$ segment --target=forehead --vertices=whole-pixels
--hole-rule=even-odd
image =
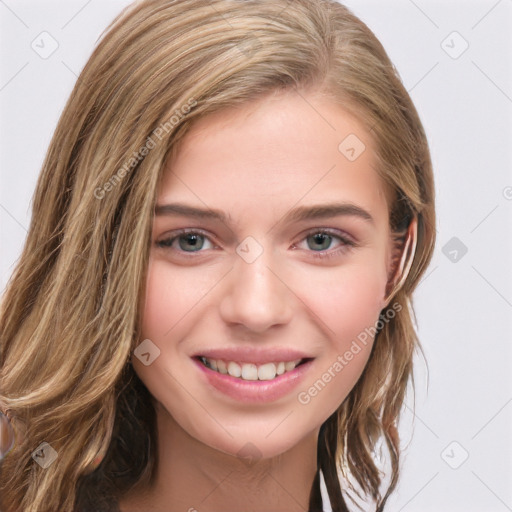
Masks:
[[[251,205],[259,204],[258,217],[262,217],[261,205],[276,213],[297,203],[313,203],[345,200],[360,203],[369,208],[386,207],[387,190],[376,170],[375,146],[371,136],[359,120],[331,100],[319,95],[302,95],[292,91],[267,96],[235,108],[225,109],[205,117],[196,122],[181,142],[178,150],[165,166],[157,201],[187,200],[209,206],[232,209],[239,214],[240,209],[251,210]]]

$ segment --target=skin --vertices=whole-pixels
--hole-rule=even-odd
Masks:
[[[392,241],[389,228],[387,190],[375,170],[374,144],[361,123],[320,93],[279,92],[240,107],[224,110],[199,120],[185,138],[176,158],[167,164],[158,192],[157,204],[178,202],[201,208],[219,209],[231,217],[226,222],[173,215],[155,215],[146,292],[141,302],[143,339],[151,339],[161,353],[148,367],[133,356],[133,367],[153,395],[158,421],[158,463],[155,484],[149,489],[135,489],[120,502],[121,511],[258,512],[307,510],[310,490],[316,470],[317,442],[320,425],[339,407],[359,378],[370,355],[372,338],[361,349],[307,404],[298,402],[298,393],[309,389],[349,348],[363,330],[374,325],[386,304],[385,292],[391,269]],[[227,397],[205,383],[191,356],[206,348],[238,347],[295,347],[315,357],[303,385],[275,402],[248,405]],[[295,207],[346,201],[370,213],[372,222],[351,214],[285,223],[285,215]],[[157,242],[177,236],[176,229],[196,228],[206,235],[201,249],[194,251],[189,238],[175,239],[170,247],[157,247]],[[349,134],[355,134],[367,147],[355,161],[349,161],[337,148]],[[256,260],[249,264],[236,253],[237,245],[251,235],[264,250]],[[252,464],[236,454],[250,441],[258,453]],[[311,236],[324,228],[336,231],[326,242]],[[340,235],[356,243],[353,248],[342,243]],[[318,253],[332,254],[331,258],[314,258]]]

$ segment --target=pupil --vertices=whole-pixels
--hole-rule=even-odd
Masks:
[[[330,246],[331,236],[323,233],[320,233],[313,235],[309,238],[311,238],[314,240],[314,244],[318,244],[322,246],[323,247],[318,248],[317,246],[317,249],[321,250],[326,249]]]
[[[191,248],[195,250],[201,249],[203,244],[201,239],[201,235],[189,234],[180,236],[179,243],[181,249],[186,250]]]

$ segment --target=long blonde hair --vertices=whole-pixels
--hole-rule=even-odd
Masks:
[[[379,512],[397,483],[400,455],[397,422],[411,375],[413,352],[419,345],[414,326],[411,296],[432,256],[435,239],[434,187],[429,149],[419,116],[383,47],[366,25],[335,0],[147,0],[134,3],[120,14],[106,31],[77,81],[54,134],[35,191],[31,224],[23,251],[3,298],[0,314],[0,409],[9,414],[16,434],[15,446],[0,463],[0,509],[10,512],[115,510],[116,498],[137,482],[151,481],[156,460],[155,417],[149,393],[127,362],[141,335],[139,299],[144,291],[156,192],[164,164],[195,120],[229,106],[240,105],[276,90],[321,90],[362,119],[377,143],[378,172],[394,192],[389,223],[399,239],[414,216],[418,223],[418,241],[411,271],[393,299],[405,308],[378,331],[369,361],[359,381],[336,412],[322,426],[318,442],[318,465],[324,475],[333,511],[348,510],[337,475],[343,460],[363,495],[376,501]],[[381,496],[381,479],[373,452],[379,439],[384,439],[390,453],[391,477],[385,496]],[[57,452],[57,460],[43,470],[30,456],[45,441]],[[321,509],[318,471],[311,491],[310,510]]]

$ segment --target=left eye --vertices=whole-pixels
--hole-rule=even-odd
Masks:
[[[326,231],[321,230],[309,233],[303,240],[307,243],[307,249],[313,250],[315,252],[325,251],[331,248],[332,243],[335,238],[340,242],[338,245],[344,247],[348,246],[352,246],[355,244],[352,241],[345,237]],[[302,248],[299,243],[296,247]]]

